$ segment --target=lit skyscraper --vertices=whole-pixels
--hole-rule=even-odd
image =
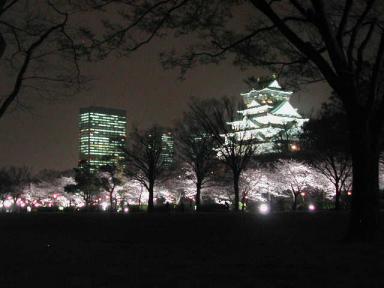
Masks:
[[[162,148],[161,159],[163,163],[164,167],[171,167],[174,163],[174,141],[173,136],[171,132],[166,132],[164,133],[163,133],[161,138],[162,140]]]
[[[80,128],[80,162],[86,161],[89,164],[92,170],[97,170],[100,166],[119,160],[122,156],[122,149],[126,144],[126,111],[124,110],[99,107],[80,108],[79,130]]]

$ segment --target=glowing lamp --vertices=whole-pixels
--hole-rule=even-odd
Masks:
[[[260,213],[263,214],[268,214],[270,210],[270,208],[268,204],[262,203],[264,204],[260,204],[258,208]]]
[[[292,152],[293,151],[298,151],[299,149],[299,147],[295,144],[293,144],[290,146]]]
[[[315,205],[311,204],[310,203],[308,207],[309,211],[314,211],[316,209]]]
[[[107,210],[108,204],[109,203],[103,202],[102,201],[101,206],[102,210],[105,211]]]

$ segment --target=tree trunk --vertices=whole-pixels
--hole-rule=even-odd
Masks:
[[[87,210],[90,206],[90,197],[88,192],[86,192],[84,200],[85,200],[85,207]]]
[[[241,203],[242,204],[241,207],[241,212],[243,213],[245,210],[245,205],[246,199],[245,192],[242,196]]]
[[[110,205],[110,212],[112,213],[114,211],[114,207],[113,194],[113,190],[111,190],[110,192],[109,190]]]
[[[294,193],[293,192],[293,197],[292,210],[295,211],[297,210],[297,202],[298,194]]]
[[[369,121],[364,121],[364,117],[360,118],[357,114],[352,121],[351,134],[352,158],[353,179],[352,192],[352,199],[350,223],[347,238],[349,240],[370,240],[374,238],[379,226],[379,191],[378,180],[379,168],[378,161],[379,157],[378,140],[378,133],[381,130],[371,126],[379,125],[379,122],[369,125]]]
[[[239,181],[240,175],[237,175],[237,173],[234,173],[233,177],[234,193],[235,198],[234,201],[234,211],[237,212],[239,211],[239,199],[240,201],[239,194]]]
[[[195,200],[196,210],[199,211],[200,211],[201,192],[201,189],[202,185],[201,181],[198,180],[196,183],[196,191]]]
[[[147,210],[149,213],[153,212],[154,208],[154,200],[153,202],[154,194],[154,183],[155,182],[151,181],[150,180],[148,190],[149,194],[148,203],[148,210]]]
[[[340,210],[340,200],[341,192],[338,184],[336,184],[335,187],[336,192],[335,197],[335,209],[336,211]]]
[[[3,55],[6,47],[6,43],[2,34],[0,32],[0,57],[1,59]]]

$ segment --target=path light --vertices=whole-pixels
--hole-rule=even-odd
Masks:
[[[293,144],[290,146],[292,152],[293,151],[298,151],[299,149],[297,145],[295,144]]]
[[[260,213],[263,214],[268,214],[270,212],[270,208],[268,204],[264,203],[262,204],[260,204],[258,208]]]
[[[108,204],[107,202],[102,202],[101,205],[102,210],[105,211],[107,210]]]
[[[311,204],[310,203],[308,207],[309,211],[314,211],[316,209],[315,205]]]
[[[129,208],[127,207],[124,208],[124,213],[128,213],[129,212]]]

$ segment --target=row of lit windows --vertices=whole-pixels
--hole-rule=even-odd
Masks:
[[[120,127],[97,127],[93,126],[91,127],[80,127],[80,132],[85,132],[85,131],[89,133],[90,132],[104,132],[104,131],[112,133],[124,133],[125,135],[125,128]]]
[[[104,129],[99,129],[95,130],[90,132],[92,132],[100,134],[104,134],[99,132],[105,132],[105,134],[114,134],[118,135],[125,136],[125,131],[112,130]],[[92,133],[91,134],[92,136]]]
[[[114,146],[96,145],[80,145],[80,149],[83,150],[88,150],[92,151],[94,150],[101,151],[99,150],[112,151],[116,151],[120,150],[117,148],[121,148],[124,146]]]
[[[78,124],[83,125],[104,125],[121,127],[125,127],[126,125],[126,123],[125,122],[117,121],[118,122],[112,121],[114,122],[110,121],[93,120],[91,121],[82,121]]]
[[[97,118],[92,117],[90,118],[82,118],[80,119],[80,123],[90,123],[88,122],[96,123],[98,122],[107,123],[124,124],[125,126],[126,122],[124,119],[115,119]]]
[[[81,143],[89,143],[89,142],[93,143],[97,143],[114,144],[120,144],[125,143],[125,140],[123,139],[112,139],[106,138],[90,137],[84,138],[86,137],[82,137],[80,140]]]
[[[85,116],[83,115],[90,116],[107,117],[117,118],[118,117],[125,118],[124,116],[118,115],[109,114],[93,112],[86,112],[79,115],[81,116]]]
[[[82,143],[78,146],[83,147],[102,148],[104,148],[115,149],[120,147],[124,147],[125,145],[119,143],[107,144],[95,142],[91,143]]]

